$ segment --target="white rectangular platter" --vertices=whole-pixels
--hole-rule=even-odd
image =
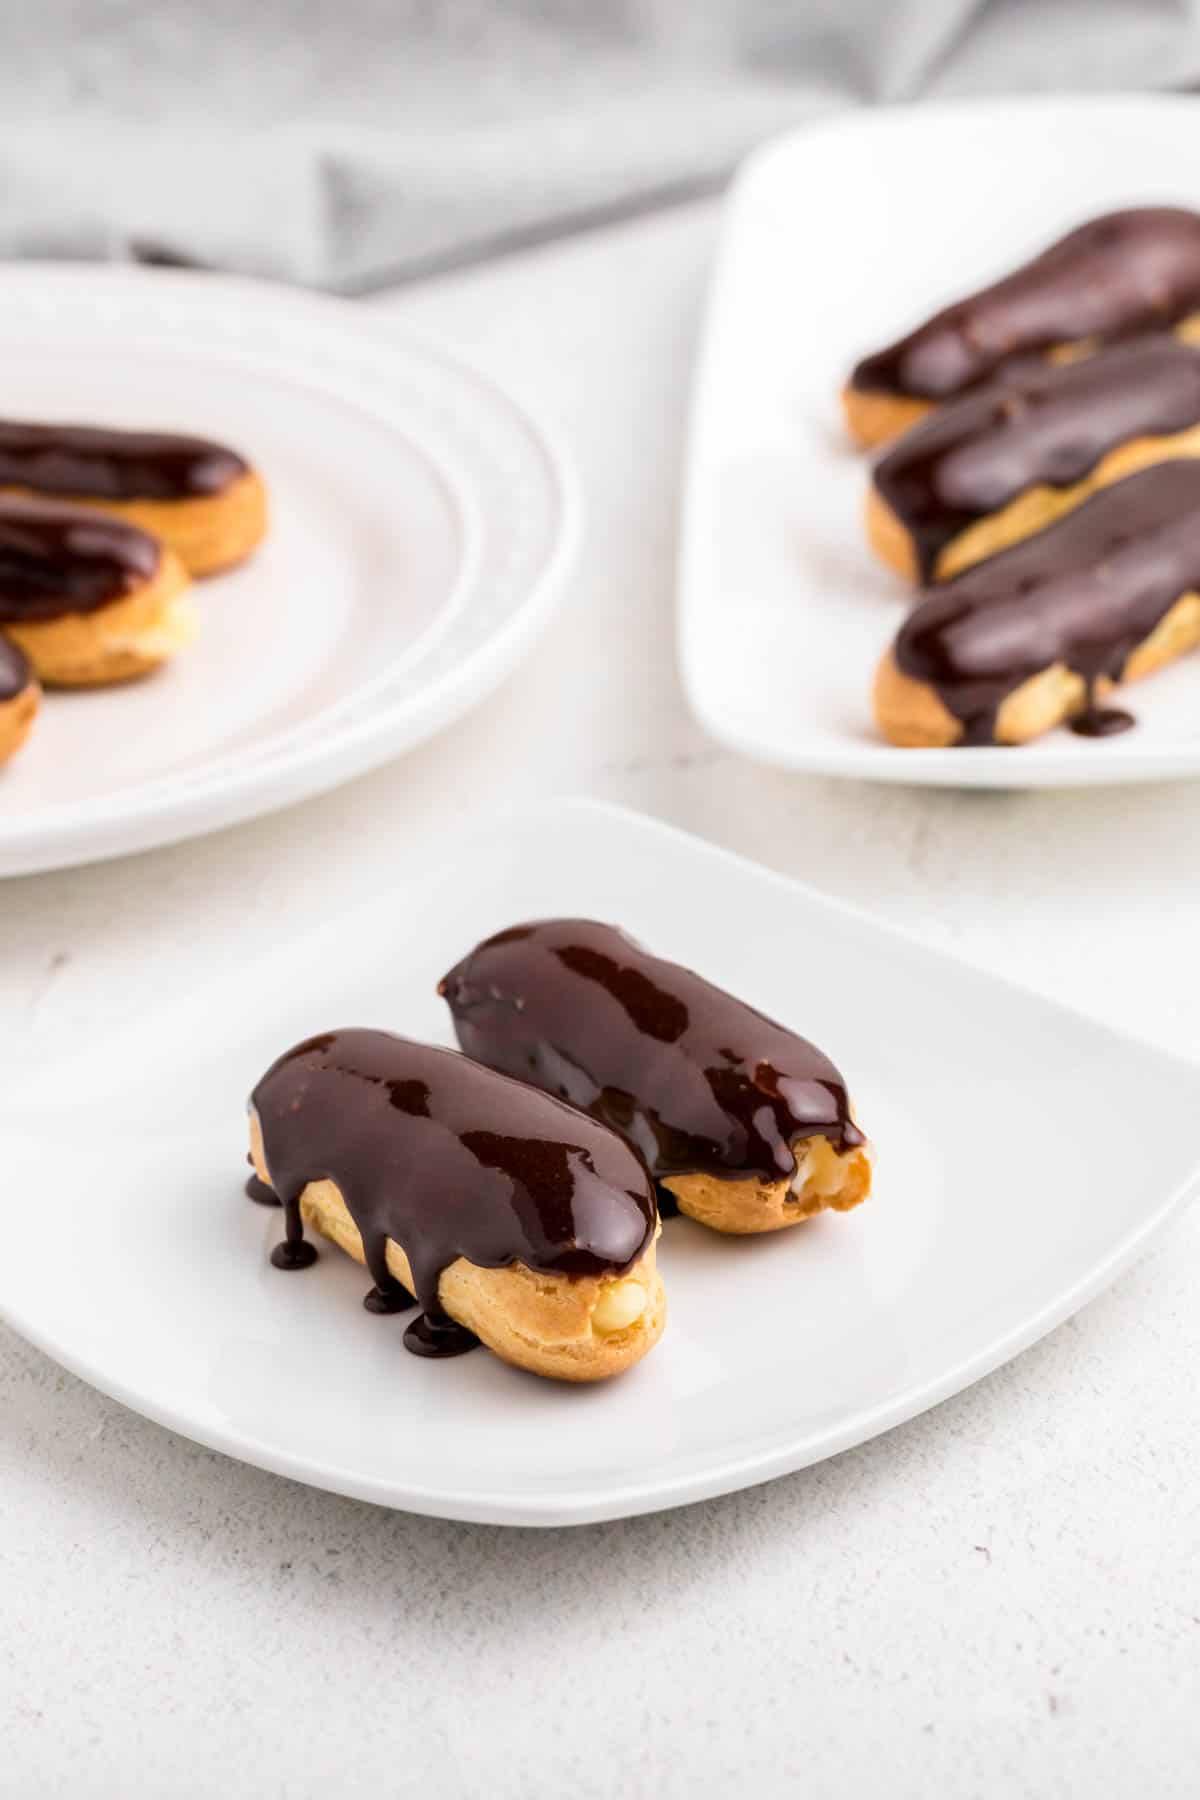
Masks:
[[[790,135],[750,158],[729,200],[696,382],[685,499],[679,598],[679,659],[691,707],[712,735],[741,752],[783,767],[876,780],[1005,788],[1126,782],[1200,774],[1200,659],[1186,659],[1129,694],[1139,729],[1098,742],[1059,731],[1023,747],[903,750],[881,741],[871,716],[870,693],[875,667],[902,619],[909,592],[868,551],[862,527],[868,460],[851,448],[842,428],[838,393],[856,359],[901,335],[939,306],[1010,270],[1074,225],[1114,207],[1156,201],[1196,206],[1200,110],[1187,98],[1053,97],[862,113]]]

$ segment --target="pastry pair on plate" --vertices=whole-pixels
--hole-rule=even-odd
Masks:
[[[188,591],[190,579],[230,567],[251,553],[266,529],[266,493],[260,476],[233,451],[208,441],[171,435],[0,421],[0,761],[14,753],[26,739],[36,716],[42,686],[99,686],[148,674],[193,638],[194,622]]]
[[[867,536],[882,559],[925,589],[880,666],[875,685],[876,716],[887,738],[905,747],[1024,742],[1066,721],[1084,735],[1106,735],[1133,722],[1104,703],[1117,686],[1150,673],[1200,643],[1200,464],[1200,318],[1200,214],[1155,206],[1111,214],[1081,227],[1006,278],[941,311],[907,337],[858,364],[843,395],[849,430],[864,445],[894,440],[874,469],[867,507]]]
[[[420,1355],[453,1355],[481,1341],[505,1360],[541,1375],[585,1382],[622,1372],[652,1349],[663,1331],[667,1306],[655,1255],[662,1213],[677,1209],[717,1231],[736,1235],[782,1230],[827,1208],[848,1211],[869,1193],[871,1160],[838,1070],[815,1046],[686,969],[652,956],[615,928],[584,920],[554,920],[512,927],[477,946],[440,984],[464,1055],[376,1031],[339,1030],[308,1039],[277,1060],[254,1089],[249,1108],[252,1198],[283,1203],[286,1235],[271,1258],[281,1268],[301,1268],[314,1260],[306,1224],[366,1265],[374,1283],[364,1302],[373,1311],[423,1310],[405,1332],[406,1345]]]

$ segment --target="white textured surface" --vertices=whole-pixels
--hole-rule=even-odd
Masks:
[[[1200,1363],[1200,1217],[1191,1213],[1118,1288],[1017,1363],[924,1419],[820,1468],[731,1499],[624,1525],[531,1535],[413,1520],[300,1489],[198,1450],[103,1400],[0,1333],[0,1795],[208,1795],[685,1796],[745,1792],[848,1798],[1193,1795],[1200,1740],[1200,1487],[1195,1372]],[[1200,889],[1200,787],[1014,795],[889,791],[764,772],[709,747],[684,712],[674,677],[671,606],[674,501],[687,366],[713,221],[703,212],[588,241],[406,298],[403,309],[559,412],[578,451],[593,516],[572,605],[507,691],[436,744],[335,796],[204,842],[101,868],[1,886],[0,1073],[121,1009],[134,1010],[320,916],[330,882],[375,887],[474,812],[496,809],[517,793],[587,791],[628,801],[787,870],[1178,1050],[1200,1056],[1195,896]]]

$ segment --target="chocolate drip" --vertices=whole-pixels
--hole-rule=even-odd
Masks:
[[[162,554],[153,536],[120,520],[84,508],[43,501],[0,497],[0,622],[29,623],[57,618],[65,614],[91,612],[126,596],[156,576]]]
[[[1013,358],[1081,340],[1104,341],[1171,327],[1200,305],[1200,214],[1180,208],[1146,207],[1114,212],[1082,225],[1005,278],[940,311],[906,337],[857,364],[850,381],[855,388],[942,401],[986,379]]]
[[[439,1307],[440,1273],[459,1257],[486,1269],[521,1264],[537,1272],[575,1277],[625,1273],[652,1242],[657,1221],[653,1193],[642,1163],[613,1133],[521,1083],[511,1082],[453,1052],[424,1046],[379,1031],[343,1030],[312,1038],[282,1056],[258,1084],[250,1102],[259,1119],[270,1180],[285,1206],[287,1266],[304,1234],[298,1202],[306,1184],[324,1179],[335,1182],[362,1238],[365,1258],[383,1310],[398,1310],[405,1292],[386,1266],[388,1240],[404,1248],[424,1315],[405,1332],[407,1346],[422,1355],[450,1355],[472,1346]]]
[[[1115,348],[1079,363],[1043,365],[1001,379],[937,411],[902,436],[877,465],[873,477],[878,492],[913,537],[922,577],[931,579],[941,552],[961,532],[1034,486],[1068,487],[1088,476],[1110,450],[1134,438],[1176,434],[1200,423],[1200,352],[1165,336]]]
[[[1093,704],[1070,721],[1070,728],[1075,734],[1086,737],[1099,738],[1120,734],[1134,726],[1136,722],[1133,716],[1124,709],[1099,707]]]
[[[678,1216],[680,1210],[677,1198],[666,1186],[659,1182],[656,1186],[656,1195],[660,1219]]]
[[[376,1315],[392,1315],[409,1309],[416,1304],[415,1297],[401,1284],[393,1280],[385,1291],[373,1286],[363,1298],[364,1309]]]
[[[252,1174],[246,1181],[244,1190],[247,1197],[257,1204],[267,1206],[278,1207],[281,1203],[277,1195],[272,1188],[257,1176]]]
[[[1153,466],[1104,490],[1053,525],[929,591],[903,626],[895,643],[895,661],[902,672],[931,686],[964,729],[964,744],[993,742],[998,712],[1005,699],[1029,678],[1060,662],[1085,680],[1092,713],[1095,685],[1103,676],[1119,682],[1129,657],[1183,594],[1200,586],[1200,463],[1183,459]]]
[[[444,978],[439,990],[449,1003],[460,1044],[468,1055],[566,1099],[619,1131],[642,1153],[654,1176],[703,1170],[729,1176],[789,1177],[796,1171],[795,1140],[824,1134],[842,1151],[865,1141],[851,1120],[845,1087],[837,1068],[811,1044],[681,966],[653,957],[614,927],[582,920],[551,920],[511,928],[484,942]]]
[[[275,1268],[285,1271],[297,1271],[311,1266],[317,1259],[318,1253],[313,1245],[302,1237],[293,1237],[289,1235],[272,1250],[270,1260]]]
[[[46,424],[0,420],[0,487],[26,488],[42,494],[110,501],[147,499],[168,501],[221,494],[248,470],[240,455],[219,444],[195,437],[65,424]]]
[[[0,634],[0,705],[13,700],[27,688],[33,679],[31,667],[26,657],[19,647],[9,639]]]
[[[405,1346],[414,1354],[431,1358],[441,1358],[458,1356],[478,1347],[479,1339],[470,1330],[441,1314],[434,1316],[427,1310],[408,1326],[404,1335]]]

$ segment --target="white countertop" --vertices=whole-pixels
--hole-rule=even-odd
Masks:
[[[831,1463],[738,1496],[626,1524],[529,1534],[409,1518],[295,1486],[195,1447],[101,1397],[0,1329],[0,1795],[203,1796],[675,1797],[724,1792],[902,1799],[1195,1794],[1200,1662],[1200,1215],[1192,1212],[1114,1290],[1017,1362],[931,1414]],[[507,690],[429,747],[331,796],[174,850],[0,886],[6,952],[0,964],[0,1071],[200,979],[210,958],[238,961],[321,916],[331,884],[370,890],[429,854],[464,822],[534,794],[587,792],[643,808],[817,885],[1169,1047],[1200,1058],[1200,784],[1037,795],[910,791],[772,774],[714,748],[687,716],[673,668],[673,540],[687,378],[715,219],[706,207],[609,232],[383,301],[396,315],[438,332],[561,420],[578,458],[591,517],[569,605]]]

